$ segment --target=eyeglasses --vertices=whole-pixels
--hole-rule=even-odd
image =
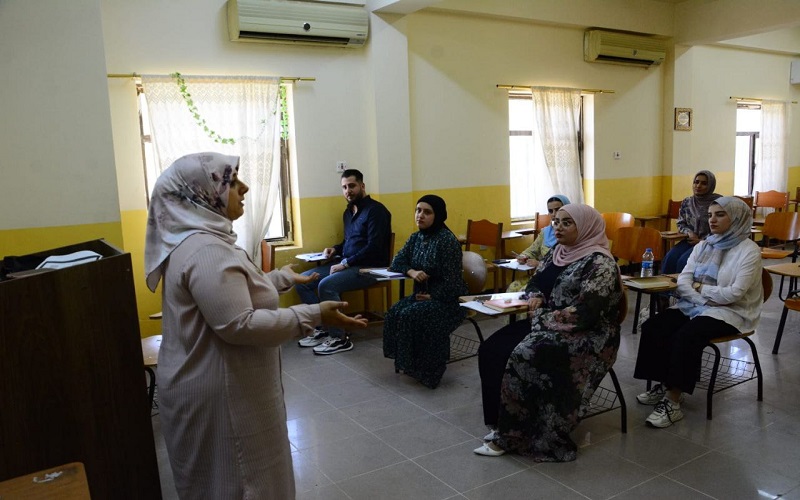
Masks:
[[[568,228],[574,225],[575,224],[574,220],[570,219],[552,219],[551,224],[554,227],[560,226],[564,228]]]

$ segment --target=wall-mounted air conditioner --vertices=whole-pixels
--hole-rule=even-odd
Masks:
[[[593,29],[584,31],[584,61],[644,66],[659,65],[664,61],[666,54],[666,41],[651,37]]]
[[[363,7],[351,5],[282,0],[227,0],[228,29],[231,41],[262,42],[343,47],[363,47],[368,37],[368,13]]]

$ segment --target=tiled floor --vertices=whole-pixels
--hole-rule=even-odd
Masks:
[[[800,499],[800,334],[800,313],[791,313],[779,355],[773,357],[771,350],[782,306],[776,294],[766,303],[756,341],[764,372],[764,402],[756,402],[756,382],[749,382],[714,397],[714,420],[705,419],[705,391],[699,390],[684,403],[685,419],[662,431],[642,425],[651,408],[636,404],[635,395],[644,389],[643,383],[632,378],[639,337],[630,334],[633,306],[623,327],[621,347],[615,367],[628,405],[629,433],[621,434],[619,410],[584,420],[573,434],[580,447],[576,462],[537,464],[518,456],[483,457],[472,454],[486,432],[482,422],[480,387],[476,358],[449,365],[441,386],[433,391],[394,371],[392,361],[382,358],[380,326],[354,333],[355,350],[323,358],[288,342],[283,351],[288,428],[293,452],[297,494],[300,499],[451,499],[706,498],[732,499],[781,498]],[[176,498],[157,418],[153,418],[165,499]],[[748,356],[744,341],[731,344],[728,356]],[[482,321],[484,333],[491,333],[501,325],[501,320]]]

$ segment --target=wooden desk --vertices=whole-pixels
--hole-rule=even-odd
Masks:
[[[83,464],[78,462],[68,464],[0,482],[0,499],[4,500],[21,499],[62,500],[90,500],[90,494],[87,480]]]
[[[677,288],[676,280],[678,275],[659,275],[648,278],[627,278],[622,281],[624,286],[637,292],[637,296],[634,314],[634,318],[632,330],[632,335],[637,333],[642,293],[650,296],[650,317],[655,316],[657,305],[656,297],[660,293],[671,291]]]
[[[663,246],[663,256],[666,256],[667,252],[678,242],[683,240],[687,238],[686,234],[673,231],[662,231],[661,235]]]
[[[635,220],[639,221],[641,227],[645,227],[647,222],[649,222],[655,220],[660,220],[664,218],[664,216],[656,215],[652,215],[650,216],[634,216]]]
[[[800,263],[785,263],[783,264],[779,264],[768,266],[764,266],[764,270],[768,271],[770,274],[774,274],[783,277],[790,277],[790,282],[789,289],[792,290],[795,286],[796,281],[800,276]],[[782,285],[779,289],[779,299],[784,302],[786,298],[781,296],[782,290]]]

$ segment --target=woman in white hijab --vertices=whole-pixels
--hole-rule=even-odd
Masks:
[[[638,402],[656,406],[646,421],[646,425],[659,428],[668,427],[684,417],[680,405],[684,393],[692,394],[700,367],[702,351],[710,338],[754,330],[760,317],[763,300],[761,255],[758,246],[749,238],[752,224],[752,211],[743,201],[735,197],[719,197],[708,207],[708,220],[711,234],[695,246],[678,280],[677,294],[679,298],[678,304],[643,323],[634,378],[659,381],[650,391],[637,395]]]
[[[280,364],[280,345],[289,339],[308,335],[318,323],[347,327],[365,327],[367,322],[359,317],[349,318],[338,310],[348,304],[331,301],[279,309],[278,293],[310,278],[295,273],[290,266],[264,274],[237,245],[231,222],[242,215],[248,186],[238,179],[239,157],[202,152],[177,159],[157,180],[150,204],[146,239],[145,266],[148,287],[153,291],[162,280],[163,338],[158,359],[160,417],[177,491],[181,499],[232,498],[285,499],[295,497],[291,452],[288,439]]]

